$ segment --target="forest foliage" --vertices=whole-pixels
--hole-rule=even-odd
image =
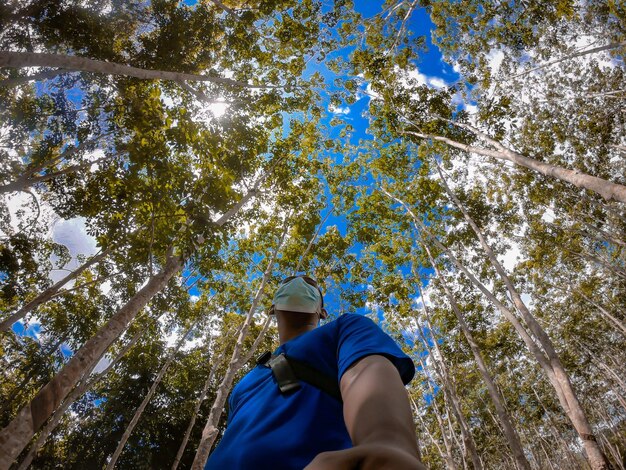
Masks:
[[[423,462],[431,468],[626,469],[626,76],[626,6],[613,0],[493,2],[470,0],[387,0],[370,16],[351,0],[201,0],[191,5],[175,0],[31,0],[0,5],[0,232],[0,468],[201,468],[225,427],[225,400],[234,383],[255,364],[255,355],[278,346],[277,330],[265,314],[273,291],[283,277],[305,272],[320,280],[332,318],[349,312],[370,315],[414,360],[418,373],[408,388]],[[55,226],[65,220],[84,227],[93,252],[77,257],[53,235]],[[459,78],[447,83],[427,82],[419,69],[429,49],[437,48]],[[332,111],[366,99],[367,138],[359,138],[350,120]],[[429,17],[430,31],[419,30],[414,19],[419,14]]]

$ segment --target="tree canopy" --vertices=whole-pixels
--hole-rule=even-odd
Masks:
[[[277,347],[277,330],[266,314],[274,288],[286,276],[305,272],[319,280],[331,318],[348,313],[368,315],[392,336],[417,365],[417,376],[408,386],[423,462],[431,468],[626,469],[626,139],[625,84],[626,10],[618,1],[484,2],[473,0],[386,0],[366,5],[348,0],[51,1],[35,0],[0,5],[0,421],[0,468],[201,468],[225,428],[227,394],[260,352]]]

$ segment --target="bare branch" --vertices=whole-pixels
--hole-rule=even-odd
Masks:
[[[211,2],[224,11],[229,14],[237,18],[235,11],[224,4],[219,0],[210,0]]]
[[[304,259],[310,250],[313,244],[317,238],[321,229],[324,225],[329,217],[334,211],[334,207],[331,207],[329,211],[325,217],[321,222],[318,227],[315,233],[309,242],[307,247],[302,255],[294,272],[295,276],[299,271]]]
[[[602,46],[591,49],[576,52],[535,67],[523,72],[509,77],[505,79],[505,81],[521,77],[525,75],[529,74],[533,72],[570,59],[587,55],[612,49],[626,45],[626,42],[622,42],[620,43],[612,43]]]
[[[141,79],[156,79],[176,81],[202,81],[248,88],[279,88],[275,86],[253,85],[239,81],[221,77],[157,70],[148,70],[117,63],[109,62],[81,57],[58,54],[0,51],[0,67],[11,67],[18,68],[35,66],[46,67],[59,67],[73,71],[129,76]]]
[[[72,73],[68,70],[58,69],[55,70],[48,70],[36,73],[32,75],[28,75],[9,78],[8,79],[0,80],[0,87],[12,87],[26,83],[30,81],[39,81],[48,80],[65,73]]]

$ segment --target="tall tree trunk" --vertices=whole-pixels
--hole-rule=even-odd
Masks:
[[[598,194],[608,201],[615,200],[626,204],[626,186],[611,182],[576,170],[572,170],[540,161],[523,155],[503,146],[476,129],[468,125],[452,122],[454,125],[468,129],[482,137],[486,138],[497,149],[490,149],[468,145],[443,136],[427,134],[411,131],[405,131],[404,134],[412,135],[424,139],[429,139],[445,143],[450,146],[467,152],[509,161],[547,176],[553,177],[572,184],[579,188],[583,188]]]
[[[305,250],[301,256],[299,261],[294,271],[294,276],[299,272],[302,265],[307,254],[308,254],[319,234],[319,233],[334,210],[334,206],[331,206],[327,214],[317,227],[316,231],[310,240]]]
[[[147,284],[141,289],[90,339],[80,348],[54,377],[35,396],[29,404],[22,408],[18,414],[0,433],[0,470],[6,470],[22,451],[33,436],[58,407],[85,374],[93,367],[108,348],[121,334],[138,313],[150,300],[154,295],[161,291],[173,276],[181,270],[184,264],[182,258],[170,252],[165,265],[161,271],[149,280]]]
[[[558,429],[557,424],[554,419],[551,412],[548,410],[539,396],[536,389],[532,389],[538,404],[539,403],[549,424],[547,427],[551,434],[554,441],[559,445],[555,447],[563,453],[563,459],[570,463],[569,468],[577,470],[581,467],[579,460],[574,455],[569,444],[565,439],[562,432]]]
[[[517,466],[521,470],[530,470],[530,465],[524,454],[522,445],[516,430],[513,424],[500,392],[495,383],[486,365],[481,352],[457,303],[440,271],[436,264],[428,246],[424,243],[424,248],[435,271],[436,275],[442,286],[463,333],[470,347],[480,373],[496,410],[497,415],[514,458]],[[420,286],[420,296],[422,294]]]
[[[470,280],[502,313],[513,325],[541,366],[555,390],[560,403],[582,441],[591,467],[595,470],[605,470],[609,468],[606,458],[599,447],[592,433],[591,427],[578,400],[568,376],[549,337],[523,303],[517,291],[513,288],[510,280],[486,243],[483,247],[487,253],[490,260],[503,280],[513,299],[514,303],[530,329],[537,339],[541,347],[533,340],[514,314],[487,289],[458,259],[454,254],[437,239],[404,202],[382,189],[384,193],[401,204],[412,217],[417,230],[427,234],[433,241]],[[479,230],[479,240],[484,238]]]
[[[464,217],[475,233],[490,262],[505,285],[512,299],[514,304],[531,331],[538,340],[548,357],[557,382],[565,399],[567,405],[564,410],[572,422],[583,443],[589,462],[593,469],[607,469],[609,464],[597,443],[590,425],[568,375],[552,342],[548,335],[528,309],[507,273],[498,260],[479,227],[474,221],[460,201],[448,186],[441,169],[437,166],[442,183],[450,197],[462,212]]]
[[[212,76],[156,70],[148,70],[117,63],[109,62],[81,57],[58,54],[23,52],[0,51],[0,67],[22,68],[27,67],[55,67],[64,69],[68,71],[78,71],[114,75],[128,76],[143,79],[156,79],[176,81],[203,81],[247,88],[276,88],[271,86],[251,85],[247,83],[226,78]],[[4,82],[0,81],[0,87],[4,86]]]
[[[25,375],[21,381],[13,387],[5,400],[0,407],[0,415],[4,414],[7,410],[11,409],[14,403],[21,403],[23,396],[29,394],[30,390],[26,387],[38,372],[38,368],[36,364],[24,369]],[[65,342],[69,335],[65,334],[53,342],[51,346],[43,345],[41,346],[42,352],[41,351],[42,356],[47,357],[53,354],[56,354],[56,352],[63,342]]]
[[[614,382],[626,393],[626,383],[620,374],[619,374],[612,368],[602,360],[598,358],[596,354],[589,350],[584,344],[579,341],[575,340],[576,346],[587,353],[588,359],[600,369],[607,383]],[[626,401],[622,396],[620,391],[611,386],[611,388],[615,397],[622,407],[625,412],[626,410]]]
[[[530,69],[515,75],[509,77],[505,77],[505,81],[506,81],[524,76],[533,72],[550,66],[564,61],[583,56],[617,48],[626,45],[625,41],[620,43],[611,43],[593,48],[575,52],[562,57],[534,67]]]
[[[452,446],[445,431],[445,427],[438,408],[434,399],[435,392],[430,382],[430,378],[426,373],[426,381],[431,391],[433,398],[432,405],[434,409],[434,414],[440,430],[446,451],[445,455],[443,457],[449,470],[457,470],[457,466],[453,455]],[[424,362],[420,357],[419,361],[423,371],[425,372],[428,370]],[[450,434],[453,435],[453,431],[450,426]]]
[[[286,224],[280,240],[268,264],[245,320],[241,328],[227,369],[217,392],[215,401],[212,406],[206,423],[203,429],[202,435],[192,466],[192,470],[202,470],[208,458],[212,446],[217,436],[218,432],[217,425],[221,416],[225,402],[235,376],[237,372],[243,364],[242,357],[243,342],[247,334],[257,307],[263,297],[266,284],[271,274],[275,260],[281,247],[287,231],[287,226]]]
[[[577,294],[586,301],[597,308],[604,317],[608,320],[611,325],[625,337],[626,337],[626,325],[621,321],[614,316],[602,306],[591,299],[587,296],[581,291],[577,292]]]
[[[204,385],[202,392],[197,402],[191,419],[180,447],[178,451],[171,470],[176,470],[181,460],[189,438],[193,428],[202,403],[204,400],[213,377],[217,369],[217,365],[221,363],[223,355],[222,353],[217,359],[212,368],[208,378]],[[269,328],[271,321],[271,317],[268,316],[265,325],[255,340],[248,353],[243,360],[242,363],[247,363],[257,349],[259,344],[265,336]]]
[[[104,259],[110,253],[110,249],[108,249],[94,256],[86,262],[49,288],[44,291],[32,300],[28,302],[17,311],[0,322],[0,332],[9,330],[13,324],[35,309],[40,305],[46,302],[50,299],[66,284],[76,278],[85,271]]]
[[[424,302],[422,302],[422,308],[426,317],[426,321],[432,336],[436,355],[432,351],[427,338],[423,334],[422,329],[418,324],[418,330],[430,357],[432,358],[436,370],[444,386],[444,391],[449,397],[453,413],[459,425],[462,438],[475,470],[482,470],[483,466],[478,453],[476,444],[471,433],[470,427],[464,415],[459,397],[454,383],[450,375],[442,352],[435,337],[428,310]],[[422,295],[421,287],[418,282],[418,289]]]
[[[541,435],[538,430],[535,429],[535,433],[538,437],[538,441],[543,453],[550,468],[550,470],[556,470],[552,464],[551,459],[544,445],[543,444],[544,439]],[[539,459],[536,459],[538,462],[539,463]]]
[[[197,400],[189,423],[176,456],[172,465],[172,470],[177,470],[178,466],[183,455],[200,410],[202,404],[205,399],[218,367],[220,365],[224,355],[224,351],[214,360],[211,369],[200,395]]]
[[[416,431],[419,435],[421,430],[425,433],[436,448],[441,458],[445,461],[445,455],[438,442],[434,437],[426,425],[413,398],[409,392],[409,397],[413,410],[414,415],[420,420],[421,427],[417,427]],[[421,451],[418,457],[422,462],[425,455]],[[419,444],[419,436],[418,438],[418,444]],[[424,452],[426,449],[424,446]],[[418,449],[420,446],[418,445]]]
[[[607,430],[605,433],[600,433],[599,437],[604,443],[603,447],[608,450],[613,460],[614,466],[620,470],[625,470],[622,457],[618,446],[611,443],[608,438],[607,431],[612,435],[616,443],[619,443],[623,441],[623,437],[619,435],[611,424],[613,420],[611,418],[602,406],[600,406],[594,410],[598,420],[608,423]]]
[[[591,299],[585,294],[581,291],[577,291],[573,293],[574,297],[579,297],[586,302],[591,305],[597,308],[601,315],[606,319],[608,324],[626,338],[626,326],[621,320],[617,318],[613,315],[601,305]],[[556,285],[549,286],[566,294],[570,294],[569,290]],[[540,299],[543,297],[539,297]]]
[[[124,432],[115,450],[106,466],[106,470],[111,470],[115,467],[116,463],[122,452],[131,434],[138,423],[140,418],[149,402],[152,398],[158,386],[174,360],[175,356],[183,345],[197,323],[193,322],[191,326],[187,329],[178,341],[174,348],[170,352],[165,362],[158,373],[149,390],[139,406],[136,410],[134,415]]]
[[[57,409],[38,435],[17,470],[25,470],[29,467],[40,448],[44,445],[48,437],[60,422],[64,414],[74,402],[82,396],[96,384],[99,380],[105,376],[111,368],[115,366],[136,343],[144,332],[141,328],[126,345],[121,349],[113,360],[108,364],[106,368],[92,377],[85,377],[80,383],[65,399],[59,409]],[[96,362],[88,373],[90,374],[97,365]]]
[[[101,158],[96,160],[84,162],[83,163],[69,166],[57,171],[47,173],[43,175],[33,176],[10,183],[4,186],[0,186],[0,193],[9,192],[16,192],[20,191],[24,192],[28,189],[36,184],[51,180],[67,174],[73,173],[79,170],[90,167],[93,165],[105,160],[107,158]]]

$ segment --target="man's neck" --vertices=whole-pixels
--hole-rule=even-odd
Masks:
[[[315,313],[301,313],[280,311],[276,311],[276,315],[278,327],[279,340],[281,345],[300,335],[317,328],[319,321],[319,315]]]

